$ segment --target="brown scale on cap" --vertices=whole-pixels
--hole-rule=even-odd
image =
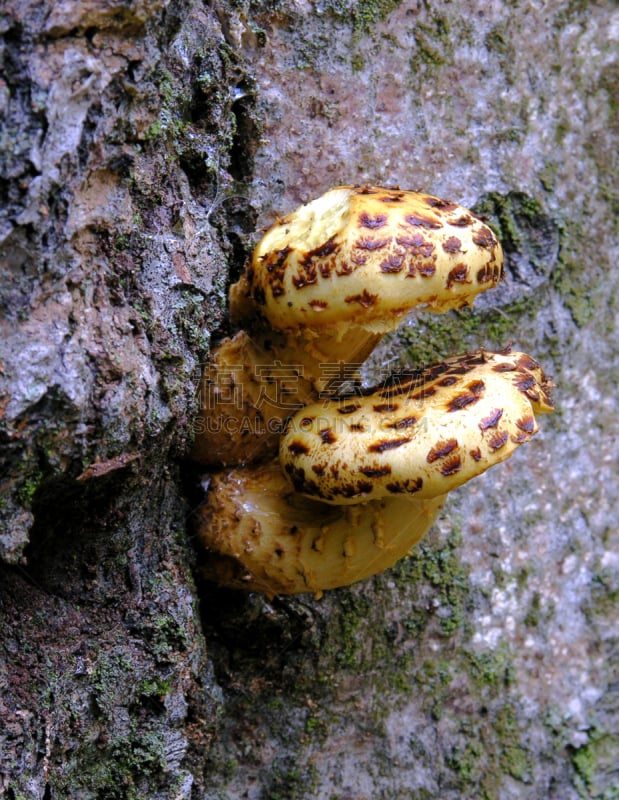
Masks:
[[[420,233],[415,233],[411,235],[402,235],[396,237],[396,244],[410,252],[410,255],[419,259],[430,259],[434,253],[436,245],[432,242],[428,240]],[[414,269],[414,260],[409,267],[409,269]]]
[[[451,224],[456,227],[467,227],[473,223],[473,218],[469,215],[464,214],[460,217],[456,219],[451,220]]]
[[[397,420],[389,424],[389,427],[399,430],[408,428],[413,426],[418,422],[418,418],[415,416],[409,416]]]
[[[511,362],[506,363],[501,363],[492,367],[494,371],[503,373],[516,371],[518,369],[517,364]]]
[[[334,444],[338,440],[331,428],[324,428],[319,431],[319,435],[323,443],[330,445]]]
[[[494,270],[491,265],[486,265],[477,271],[476,278],[479,284],[483,284],[488,283],[494,280],[495,276]]]
[[[357,304],[364,308],[370,308],[378,303],[378,295],[369,293],[366,289],[363,293],[345,297],[345,303],[350,304]]]
[[[474,365],[467,362],[463,362],[465,363],[454,365],[448,372],[448,376],[464,376],[472,370]]]
[[[477,395],[481,394],[485,389],[485,385],[484,381],[480,379],[481,380],[475,380],[468,384],[466,388],[474,394]]]
[[[423,486],[423,478],[419,477],[420,478],[411,479],[407,478],[397,483],[388,483],[385,487],[388,492],[392,494],[409,494],[407,495],[415,494],[421,491]]]
[[[365,212],[362,212],[359,216],[359,225],[363,228],[367,228],[373,230],[379,229],[385,225],[387,221],[387,214],[377,214],[372,216]]]
[[[389,378],[384,381],[379,390],[373,389],[366,392],[366,394],[380,391],[380,396],[386,399],[402,395],[406,395],[420,387],[428,387],[428,384],[444,371],[447,367],[443,365],[441,370],[437,370],[437,365],[424,369],[420,369],[392,374]]]
[[[486,430],[490,428],[495,428],[501,418],[503,413],[503,409],[494,409],[486,418],[482,419],[479,423],[479,427],[482,431]]]
[[[531,415],[532,416],[525,417],[516,421],[516,424],[519,429],[525,433],[531,434],[535,432],[535,418]]]
[[[527,371],[523,372],[519,371],[518,376],[514,381],[514,384],[521,392],[525,393],[536,385],[535,378]]]
[[[399,406],[398,404],[390,403],[380,403],[373,406],[373,410],[378,413],[382,413],[393,412],[398,410]]]
[[[415,264],[415,269],[409,268],[408,277],[414,277],[417,272],[422,278],[429,278],[435,275],[437,267],[435,261],[429,261]]]
[[[364,475],[369,478],[376,478],[391,474],[391,467],[387,463],[387,465],[368,467],[361,467],[359,471]]]
[[[380,198],[380,202],[387,203],[399,203],[403,202],[407,193],[398,189],[394,189],[390,190],[386,190],[390,193],[386,193]]]
[[[428,463],[432,463],[437,460],[444,458],[458,448],[458,443],[457,439],[453,438],[446,441],[437,442],[435,446],[428,452],[426,459]]]
[[[323,244],[308,252],[304,259],[305,263],[309,263],[316,259],[321,259],[337,252],[340,246],[335,240],[335,234]]]
[[[440,221],[435,218],[430,217],[419,214],[414,215],[405,215],[405,222],[410,225],[416,227],[420,227],[428,229],[437,230],[442,227]]]
[[[388,273],[398,273],[402,271],[405,257],[405,253],[392,253],[388,258],[381,262],[379,268],[381,272]]]
[[[492,249],[496,240],[491,230],[487,227],[482,225],[475,233],[472,238],[473,242],[480,247],[488,249]]]
[[[462,468],[462,461],[460,455],[456,455],[441,463],[440,468],[441,474],[445,477],[449,477],[459,472]]]
[[[479,396],[471,392],[466,392],[454,396],[449,399],[447,406],[447,410],[450,412],[460,411],[475,403],[479,400]]]
[[[424,400],[436,394],[437,389],[431,386],[425,387],[421,390],[411,395],[411,400]]]
[[[529,355],[524,354],[519,357],[517,364],[518,368],[522,368],[531,371],[539,369],[540,367],[539,363]]]
[[[378,239],[364,237],[357,240],[353,246],[358,249],[365,250],[370,252],[382,249],[390,243],[390,238]]]
[[[418,381],[403,379],[401,382],[397,381],[393,381],[388,387],[380,389],[380,398],[389,399],[400,396],[409,394],[420,382]]]
[[[344,405],[338,406],[337,412],[341,414],[346,415],[352,413],[357,410],[361,406],[357,403],[349,403]]]
[[[454,236],[450,236],[442,245],[443,249],[448,253],[457,253],[461,251],[462,245],[461,241],[458,237]]]
[[[375,441],[368,446],[368,452],[382,453],[402,446],[410,442],[410,438],[406,437],[401,437],[397,439],[386,439]]]
[[[509,438],[509,432],[505,430],[506,431],[498,431],[491,436],[488,442],[488,446],[494,451],[501,449],[507,442]]]
[[[463,263],[459,263],[448,273],[446,285],[449,290],[456,284],[468,283],[468,278],[469,268],[467,264]]]
[[[430,207],[440,209],[444,211],[453,211],[458,209],[458,205],[454,202],[450,200],[447,200],[430,196],[426,196],[425,201]]]

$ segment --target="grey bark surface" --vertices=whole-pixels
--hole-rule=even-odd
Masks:
[[[421,2],[325,0],[321,2],[46,2],[6,0],[0,16],[0,267],[0,796],[7,800],[73,798],[295,799],[619,798],[619,477],[617,264],[619,260],[619,13],[614,2]],[[392,367],[418,364],[478,347],[516,346],[534,355],[554,377],[557,411],[513,458],[451,495],[439,522],[414,553],[386,574],[317,600],[309,596],[273,600],[221,590],[200,580],[192,512],[201,499],[202,475],[185,459],[197,407],[196,382],[213,343],[228,333],[226,288],[238,275],[261,227],[336,184],[365,182],[422,189],[484,212],[500,235],[507,255],[506,280],[469,309],[437,317],[418,314],[384,342],[364,369],[368,383]]]

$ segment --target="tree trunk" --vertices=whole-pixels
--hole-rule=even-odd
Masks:
[[[617,321],[619,90],[619,12],[608,2],[352,2],[190,2],[94,0],[38,3],[7,0],[2,18],[0,288],[0,791],[4,800],[74,798],[283,798],[500,798],[616,798],[619,784],[619,608],[618,340]],[[227,287],[239,274],[260,228],[331,187],[348,182],[422,188],[485,213],[501,237],[507,256],[506,280],[469,309],[434,317],[419,315],[381,345],[364,370],[368,382],[390,366],[418,364],[474,348],[513,345],[535,356],[554,377],[557,413],[541,420],[541,433],[512,459],[454,493],[433,530],[414,554],[380,577],[324,595],[274,599],[219,589],[200,579],[194,520],[204,492],[201,471],[188,461],[199,376],[213,344],[228,333]]]

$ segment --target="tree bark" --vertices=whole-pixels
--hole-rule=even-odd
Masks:
[[[319,2],[155,2],[6,0],[1,26],[0,238],[0,793],[5,800],[71,798],[469,798],[615,798],[619,781],[618,647],[619,541],[617,272],[619,15],[613,2],[412,3],[329,0]],[[435,317],[419,315],[386,341],[364,369],[368,382],[391,366],[420,364],[478,347],[514,346],[532,353],[554,377],[557,412],[515,457],[453,494],[438,524],[413,555],[382,576],[323,597],[266,598],[219,589],[201,580],[193,514],[204,493],[201,471],[187,461],[200,374],[212,345],[228,333],[227,286],[238,276],[260,228],[338,183],[367,183],[425,189],[486,213],[506,250],[506,280],[469,309]]]

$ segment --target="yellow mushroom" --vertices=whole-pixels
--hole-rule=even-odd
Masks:
[[[263,236],[240,283],[231,291],[231,313],[236,320],[248,316],[247,298],[273,329],[291,334],[305,328],[315,332],[347,333],[350,323],[378,333],[393,329],[412,308],[421,305],[436,312],[471,304],[476,294],[495,285],[502,275],[502,248],[487,225],[462,206],[421,193],[368,186],[339,186],[278,221]]]
[[[338,385],[332,371],[340,365],[361,365],[387,331],[394,329],[417,306],[436,313],[471,304],[478,293],[494,286],[501,277],[503,259],[500,245],[488,226],[463,207],[425,194],[374,187],[341,186],[278,221],[262,237],[241,280],[230,291],[231,319],[250,331],[226,340],[215,350],[201,385],[201,403],[192,458],[204,464],[246,463],[272,452],[274,430],[298,406]],[[236,402],[230,402],[227,393],[212,393],[213,374],[233,374]],[[277,395],[277,371],[286,372],[281,365],[289,366],[288,387],[297,379],[298,395],[288,391],[284,401]],[[257,396],[263,400],[261,408],[250,409]],[[352,374],[341,368],[340,383]],[[268,364],[276,365],[270,374]]]
[[[223,585],[275,595],[322,591],[354,583],[385,570],[407,554],[429,529],[442,507],[448,492],[508,457],[517,446],[529,440],[538,430],[534,414],[551,411],[550,385],[538,364],[526,354],[478,352],[453,359],[389,382],[373,392],[304,407],[291,421],[280,445],[281,464],[273,462],[214,475],[206,501],[198,510],[198,535],[209,554],[205,575]]]
[[[297,491],[325,502],[339,505],[404,494],[427,498],[442,495],[508,457],[517,446],[529,440],[538,430],[534,414],[553,410],[549,395],[550,385],[538,363],[523,353],[478,351],[390,379],[370,392],[307,405],[292,417],[280,442],[280,457],[283,470]]]
[[[232,322],[245,328],[218,347],[201,383],[202,409],[192,457],[210,466],[245,465],[212,475],[206,500],[197,510],[197,533],[208,554],[203,574],[223,585],[272,595],[322,591],[358,581],[391,567],[421,539],[438,515],[448,492],[501,461],[538,431],[535,414],[551,411],[550,384],[538,363],[524,353],[479,351],[393,377],[371,390],[337,396],[330,389],[351,377],[345,370],[333,380],[332,367],[362,363],[385,333],[417,306],[436,313],[470,304],[479,292],[496,285],[502,274],[502,249],[489,228],[466,209],[424,194],[374,187],[340,186],[275,223],[261,239],[241,280],[230,289]]]
[[[435,520],[443,504],[444,497],[428,499],[402,497],[373,501],[357,506],[335,506],[304,498],[290,487],[276,461],[265,465],[236,469],[213,476],[206,501],[198,510],[197,532],[207,554],[203,570],[203,576],[226,587],[263,592],[269,596],[310,592],[318,596],[325,590],[348,585],[384,571],[406,555],[425,534]]]
[[[472,304],[476,295],[496,285],[503,274],[503,250],[489,226],[460,205],[422,193],[371,186],[339,186],[276,222],[262,237],[241,280],[230,289],[230,315],[235,323],[256,325],[256,316],[266,328],[286,333],[286,350],[280,352],[281,358],[304,365],[304,376],[313,381],[320,392],[325,387],[319,365],[326,362],[363,363],[386,332],[394,330],[411,310],[419,307],[435,313]]]

